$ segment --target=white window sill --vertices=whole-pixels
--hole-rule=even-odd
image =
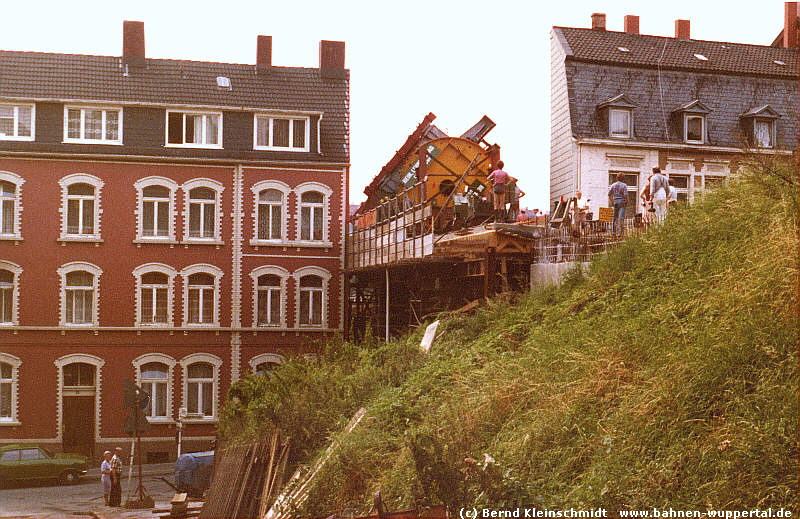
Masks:
[[[182,149],[180,148],[189,149],[223,149],[223,146],[220,144],[208,144],[190,143],[182,144],[170,143],[164,144],[165,148],[173,148]]]
[[[296,241],[294,242],[290,242],[289,246],[297,247],[320,248],[332,248],[334,243],[327,241]]]
[[[155,244],[178,244],[179,242],[172,237],[144,237],[140,236],[133,240],[133,243],[138,244],[150,243]]]
[[[12,136],[0,135],[0,141],[34,141],[36,137],[30,136],[32,137],[24,136]]]
[[[207,418],[186,418],[182,420],[182,424],[217,424],[219,420],[215,417],[209,417]]]
[[[209,245],[220,246],[225,245],[224,241],[216,239],[191,238],[187,238],[180,242],[180,244],[185,245]]]
[[[144,329],[165,329],[172,328],[172,325],[169,323],[144,323],[138,322],[140,323],[136,323],[136,327]]]
[[[216,323],[185,323],[184,322],[183,327],[188,328],[196,328],[200,329],[207,328],[220,328],[219,324],[215,322]]]
[[[0,427],[2,427],[21,426],[23,424],[20,422],[15,420],[7,421],[4,419],[0,421]]]
[[[121,146],[123,145],[122,141],[101,140],[83,139],[64,139],[61,143],[70,144],[89,144],[94,145],[98,144],[103,145],[108,145]]]
[[[5,234],[7,235],[0,235],[0,241],[21,241],[24,239],[19,235],[11,235]]]
[[[98,236],[94,235],[63,235],[58,238],[57,242],[75,242],[98,243],[102,243],[105,241]]]
[[[265,246],[290,246],[291,244],[290,242],[283,240],[270,240],[254,239],[249,240],[249,245],[258,247]]]
[[[296,328],[303,330],[313,330],[317,329],[322,330],[326,329],[326,326],[322,324],[316,325],[305,324],[301,324]]]
[[[90,329],[98,326],[98,324],[93,322],[94,323],[62,323],[61,326],[68,328],[77,328],[75,329],[85,328]]]
[[[151,424],[156,425],[172,425],[176,423],[172,418],[168,417],[147,417],[147,421]]]

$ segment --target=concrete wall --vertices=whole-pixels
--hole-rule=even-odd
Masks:
[[[580,268],[587,272],[589,266],[589,262],[562,262],[560,263],[536,263],[531,265],[531,289],[553,285],[560,285],[562,279],[568,272],[576,268]]]

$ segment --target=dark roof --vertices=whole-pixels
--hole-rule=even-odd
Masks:
[[[796,48],[779,48],[766,46],[642,35],[619,32],[576,28],[554,27],[554,35],[566,43],[567,59],[640,67],[656,67],[660,65],[662,69],[674,69],[742,75],[762,75],[792,78],[798,78],[798,52]],[[708,61],[696,58],[695,54],[705,57]],[[782,61],[785,65],[776,64],[775,61]]]
[[[635,35],[617,32],[556,27],[553,32],[554,38],[566,52],[565,70],[568,93],[572,134],[578,138],[608,138],[607,118],[600,109],[609,101],[622,96],[633,105],[633,139],[637,141],[683,143],[682,132],[676,113],[682,109],[703,107],[707,112],[707,145],[741,148],[746,140],[742,118],[767,104],[780,118],[775,130],[777,147],[783,149],[796,149],[799,129],[798,110],[800,99],[797,65],[797,49],[793,49]],[[705,55],[709,61],[695,59],[694,53]],[[772,60],[784,61],[786,66],[775,65]],[[618,51],[617,46],[626,48],[630,52]]]
[[[321,77],[320,69],[312,68],[273,67],[261,72],[253,65],[159,59],[146,59],[143,66],[126,66],[121,57],[78,55],[32,52],[0,51],[0,98],[78,100],[157,105],[179,105],[210,106],[235,109],[291,110],[322,113],[322,148],[330,159],[348,160],[349,74],[343,79]],[[216,79],[219,75],[230,78],[232,90],[218,88]]]

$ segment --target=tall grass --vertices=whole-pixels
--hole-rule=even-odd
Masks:
[[[586,277],[577,272],[559,289],[540,289],[513,303],[498,297],[472,316],[452,317],[439,328],[444,332],[425,360],[416,350],[420,334],[384,345],[370,344],[363,350],[339,343],[315,364],[294,362],[280,368],[276,380],[247,379],[234,388],[222,428],[228,435],[257,436],[267,427],[279,426],[293,436],[296,462],[308,461],[360,405],[369,407],[369,415],[354,432],[342,438],[341,448],[317,478],[304,512],[315,517],[348,506],[367,512],[378,489],[391,509],[442,503],[452,507],[532,505],[551,508],[603,507],[612,510],[658,507],[680,509],[797,508],[797,401],[798,289],[797,185],[791,168],[756,163],[735,182],[670,214],[665,224],[629,241],[594,263]]]

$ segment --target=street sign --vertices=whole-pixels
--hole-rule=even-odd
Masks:
[[[130,413],[125,422],[124,429],[129,436],[133,436],[137,434],[145,431],[150,428],[150,424],[143,412],[135,409],[131,409]]]

